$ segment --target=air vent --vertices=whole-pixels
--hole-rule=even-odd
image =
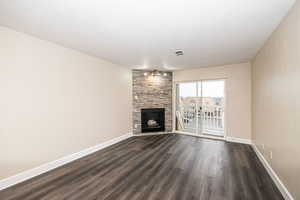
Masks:
[[[181,56],[185,54],[184,53],[182,50],[176,50],[175,53],[177,56]]]

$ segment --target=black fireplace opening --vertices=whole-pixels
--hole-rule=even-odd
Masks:
[[[156,132],[165,131],[165,109],[163,108],[151,108],[147,109],[141,109],[141,117],[142,129],[142,133],[151,132]]]

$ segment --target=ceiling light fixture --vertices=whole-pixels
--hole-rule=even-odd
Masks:
[[[152,76],[161,76],[161,73],[157,70],[153,70],[152,74],[151,72]]]
[[[157,70],[153,70],[152,72],[144,72],[144,76],[146,76],[150,75],[154,77],[162,76],[166,76],[169,75],[165,72],[163,72],[163,73]]]

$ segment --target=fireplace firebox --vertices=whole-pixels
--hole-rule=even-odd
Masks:
[[[141,117],[142,133],[151,132],[156,132],[165,131],[165,109],[163,108],[150,108],[148,109],[141,109]]]

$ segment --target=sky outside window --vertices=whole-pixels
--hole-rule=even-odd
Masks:
[[[203,81],[202,84],[202,93],[203,97],[211,97],[220,98],[224,97],[224,80],[212,80],[210,81]],[[179,86],[179,92],[181,97],[196,97],[197,95],[197,89],[196,82],[190,82],[188,83],[180,83]],[[201,82],[198,82],[198,96],[201,96]]]

